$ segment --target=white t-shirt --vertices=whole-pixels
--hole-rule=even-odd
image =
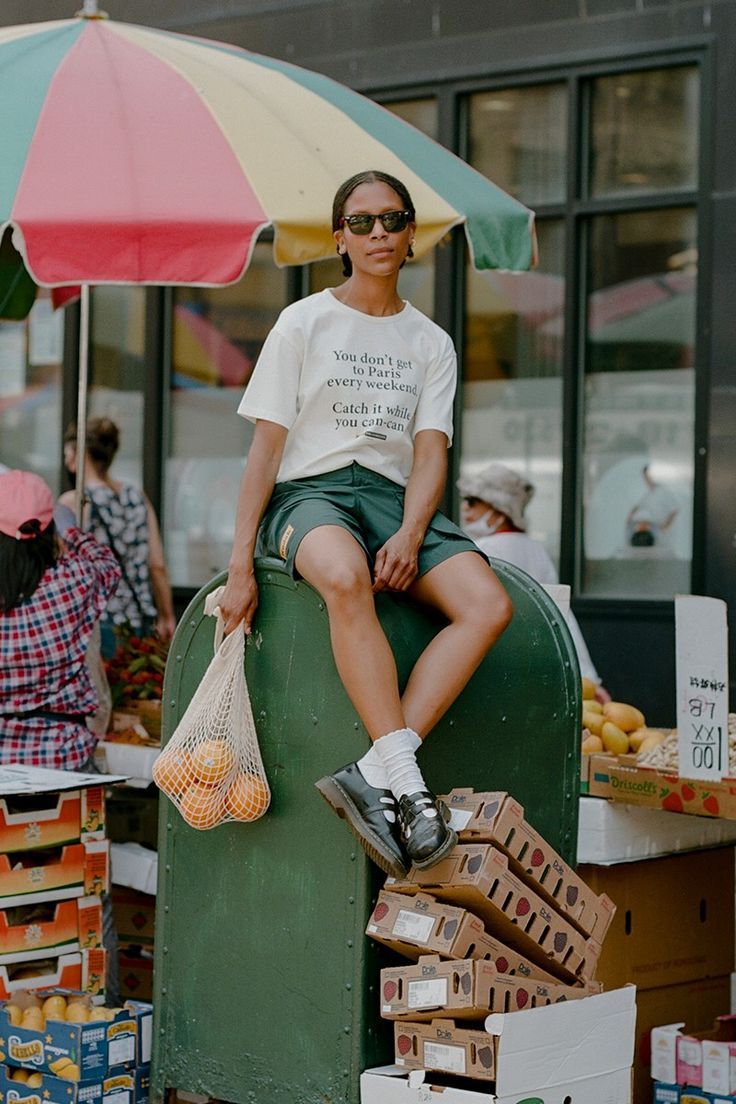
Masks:
[[[448,334],[409,303],[397,314],[378,318],[344,305],[327,289],[285,307],[266,341],[237,412],[245,418],[270,420],[289,429],[277,482],[306,478],[343,468],[355,461],[405,487],[413,464],[413,438],[418,431],[428,429],[443,431],[451,443],[453,403],[457,373],[455,349]]]

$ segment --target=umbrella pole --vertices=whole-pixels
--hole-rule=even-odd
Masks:
[[[82,528],[84,500],[87,418],[87,406],[90,326],[90,289],[88,284],[81,284],[78,377],[77,426],[76,439],[76,472],[75,495],[75,513],[79,527]]]

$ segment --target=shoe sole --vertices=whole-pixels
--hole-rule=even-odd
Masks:
[[[351,798],[333,777],[328,776],[315,783],[315,787],[337,815],[347,823],[370,859],[386,873],[402,879],[406,876],[407,871],[406,867],[398,865],[392,855],[386,851],[380,839],[364,820]]]
[[[418,869],[422,870],[427,869],[439,863],[454,849],[457,844],[457,835],[453,829],[448,829],[448,836],[438,849],[423,860],[419,861],[412,860],[412,865]]]

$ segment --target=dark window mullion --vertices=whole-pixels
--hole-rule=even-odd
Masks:
[[[577,199],[580,192],[582,166],[588,161],[584,156],[588,105],[581,82],[572,76],[569,81],[567,197],[566,215],[565,314],[563,361],[563,426],[560,551],[560,579],[570,584],[574,594],[578,589],[578,534],[582,534],[578,494],[581,457],[582,395],[583,377],[580,354],[580,305],[582,301],[581,250],[579,239],[579,223],[575,211]]]

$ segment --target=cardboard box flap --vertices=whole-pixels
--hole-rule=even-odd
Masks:
[[[93,787],[126,781],[126,774],[111,774],[105,775],[18,765],[0,766],[0,795],[5,796],[21,794],[33,794],[54,791],[63,791]]]
[[[499,1097],[525,1092],[530,1093],[561,1084],[572,1084],[583,1079],[630,1068],[634,1059],[635,1002],[636,986],[625,987],[577,1001],[508,1014],[493,1014],[486,1018],[485,1027],[489,1033],[498,1036],[496,1089]]]

